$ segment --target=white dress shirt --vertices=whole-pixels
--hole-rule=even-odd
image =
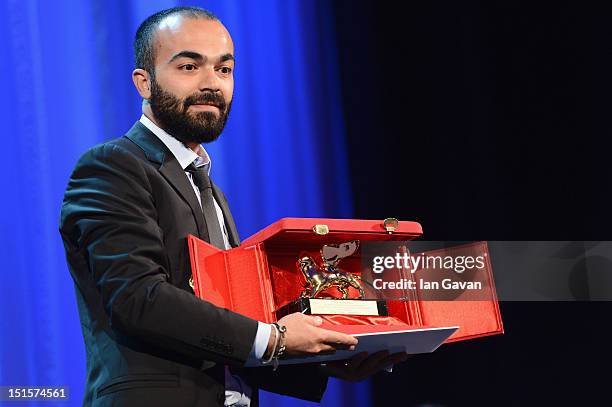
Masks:
[[[160,128],[145,115],[143,114],[139,121],[162,141],[175,157],[183,169],[187,168],[190,164],[194,163],[196,167],[206,166],[205,170],[210,174],[211,166],[211,161],[209,156],[205,149],[200,145],[198,145],[197,151],[192,150]],[[225,393],[226,397],[225,402],[225,406],[249,406],[252,392],[249,386],[245,383],[236,375],[232,375],[226,366],[226,389]],[[262,358],[268,344],[271,333],[271,326],[258,320],[258,327],[255,340],[253,345],[246,366],[256,366]],[[231,248],[223,214],[220,207],[214,198],[213,199],[219,223],[221,226],[223,239],[226,250]],[[201,205],[200,191],[194,183],[191,172],[184,171],[193,188],[196,196]]]

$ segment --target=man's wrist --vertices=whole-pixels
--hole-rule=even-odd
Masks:
[[[276,339],[277,334],[276,329],[271,329],[271,331],[267,347],[265,353],[264,351],[263,359],[265,360],[269,359],[271,355],[274,350]]]

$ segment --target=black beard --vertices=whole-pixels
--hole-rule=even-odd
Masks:
[[[156,120],[162,129],[185,145],[192,143],[202,144],[214,141],[219,137],[225,126],[231,109],[231,102],[227,105],[221,93],[207,92],[190,95],[183,100],[166,91],[160,87],[153,77],[151,83],[151,95],[149,103]],[[188,107],[194,104],[211,104],[217,107],[220,112],[219,117],[213,112],[187,112]]]

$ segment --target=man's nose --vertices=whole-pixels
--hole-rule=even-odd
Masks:
[[[201,71],[201,78],[199,84],[199,91],[207,91],[216,92],[220,91],[220,82],[216,72],[214,66],[205,66]]]

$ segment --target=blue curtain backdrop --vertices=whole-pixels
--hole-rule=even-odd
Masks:
[[[84,350],[72,284],[65,262],[57,225],[63,191],[76,160],[88,147],[123,134],[140,116],[140,101],[130,79],[133,66],[132,40],[136,27],[145,17],[161,9],[179,5],[200,5],[218,14],[234,37],[237,58],[235,100],[229,124],[219,142],[207,147],[213,158],[213,176],[227,194],[243,238],[282,217],[350,217],[352,211],[346,162],[339,79],[331,10],[326,1],[217,1],[199,2],[96,0],[61,1],[3,0],[0,4],[0,65],[2,149],[2,206],[0,212],[2,267],[0,293],[0,385],[69,385],[72,405],[80,404],[85,372]],[[353,385],[332,381],[324,400],[325,405],[369,405],[369,384]],[[263,405],[310,405],[275,395],[263,394]]]

